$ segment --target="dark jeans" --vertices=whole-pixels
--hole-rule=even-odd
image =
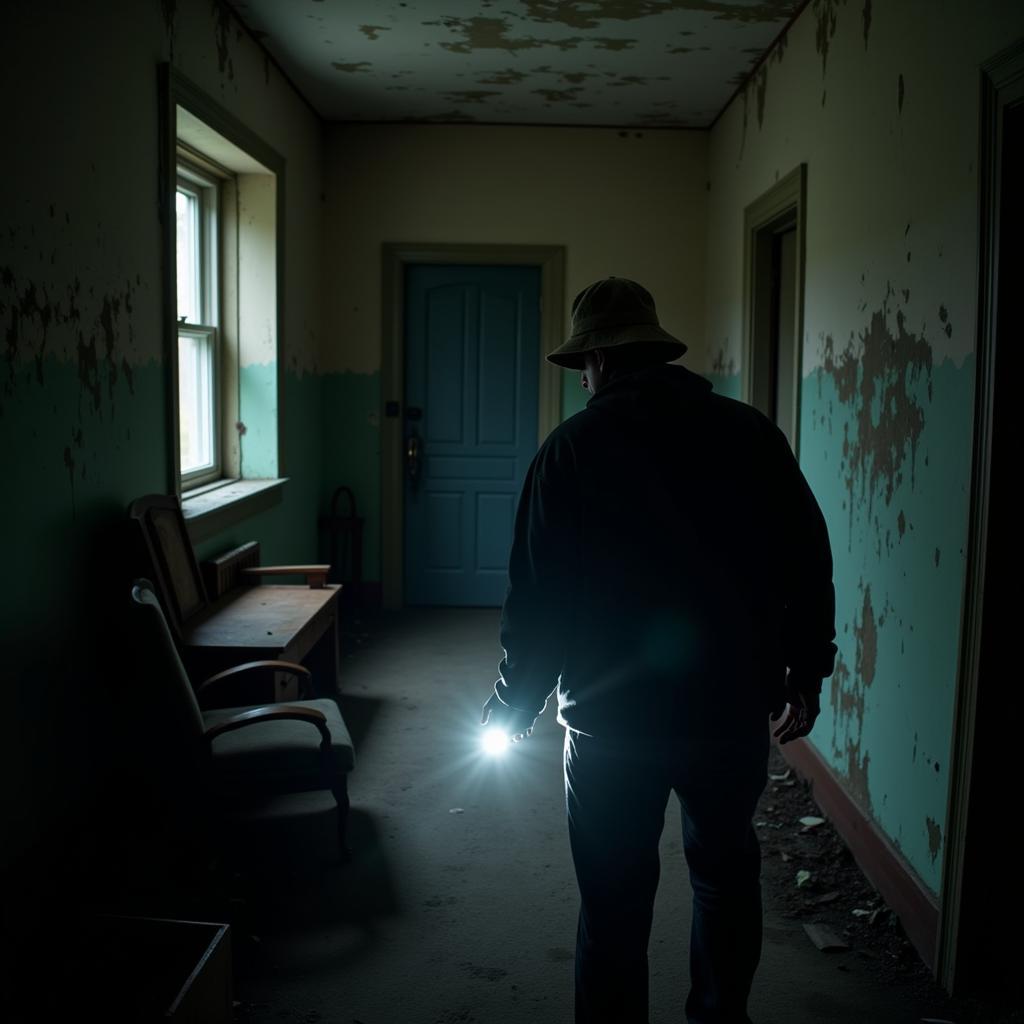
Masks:
[[[614,1021],[618,1024],[645,1024],[648,1019],[648,944],[660,868],[658,848],[670,791],[675,790],[683,809],[683,842],[693,893],[690,956],[691,988],[684,1007],[689,1024],[749,1024],[745,1006],[761,953],[762,927],[760,848],[750,819],[766,783],[769,734],[766,720],[764,728],[741,739],[652,742],[602,741],[567,729],[564,759],[569,836],[581,897],[577,939],[575,1021],[579,1024]]]

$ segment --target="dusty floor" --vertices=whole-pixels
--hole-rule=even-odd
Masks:
[[[503,765],[483,762],[474,747],[479,706],[488,694],[500,652],[494,611],[421,611],[353,627],[348,637],[342,709],[355,737],[358,761],[351,782],[353,864],[275,870],[270,885],[251,882],[234,910],[237,957],[237,1020],[247,1022],[293,1021],[347,1024],[422,1024],[559,1022],[572,1020],[572,964],[577,898],[565,831],[561,770],[561,730],[548,713],[539,722],[533,738]],[[896,920],[872,890],[827,822],[805,830],[798,819],[819,813],[802,782],[791,775],[770,781],[755,819],[762,840],[765,911],[764,953],[749,1005],[755,1024],[952,1021],[963,1024],[1022,1019],[980,1007],[952,1005],[934,985]],[[661,851],[663,868],[650,944],[652,1024],[680,1021],[686,989],[690,897],[681,846],[679,809],[673,800],[668,810]],[[803,924],[826,924],[850,949],[825,953],[815,948]],[[782,777],[787,767],[775,749],[770,772]],[[807,870],[811,877],[797,886],[797,872]]]
[[[124,1020],[125,965],[89,950],[71,912],[99,913],[230,923],[236,1020],[242,1024],[551,1024],[572,1021],[573,954],[578,899],[565,826],[561,730],[550,711],[541,717],[532,738],[498,761],[480,753],[479,709],[491,691],[500,655],[496,610],[421,610],[364,622],[349,614],[340,705],[353,736],[358,760],[351,776],[350,863],[339,862],[331,812],[306,813],[239,839],[240,849],[215,871],[208,847],[185,844],[178,828],[129,813],[120,801],[93,822],[77,847],[58,847],[6,892],[0,911],[9,945],[0,970],[0,1017],[15,1024],[66,1018],[68,1006],[104,1005],[104,1020]],[[1024,1024],[1024,1013],[950,1002],[937,988],[895,919],[868,884],[827,821],[802,826],[800,818],[821,817],[807,789],[774,749],[769,782],[754,819],[762,847],[765,945],[748,1006],[754,1024],[923,1024]],[[688,936],[691,907],[678,802],[670,799],[660,850],[662,869],[650,942],[651,1024],[679,1024],[688,985]],[[150,1000],[161,959],[137,949],[137,988]],[[819,952],[804,925],[826,926],[844,950]],[[145,798],[150,778],[140,770],[139,786]]]

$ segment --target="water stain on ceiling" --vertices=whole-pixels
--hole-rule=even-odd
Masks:
[[[232,0],[231,5],[324,119],[336,121],[474,121],[492,123],[708,127],[802,6],[805,0],[506,0],[293,0]],[[403,76],[403,89],[393,87],[397,76]]]

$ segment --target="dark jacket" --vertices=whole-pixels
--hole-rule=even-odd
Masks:
[[[555,429],[540,448],[526,476],[517,512],[500,636],[505,653],[495,691],[508,706],[539,713],[557,683],[560,723],[596,736],[728,736],[744,729],[765,729],[767,712],[782,705],[787,665],[803,689],[819,692],[822,678],[832,674],[836,654],[831,550],[825,521],[783,433],[754,407],[713,393],[710,382],[678,365],[663,365],[614,379],[589,401],[586,408]]]

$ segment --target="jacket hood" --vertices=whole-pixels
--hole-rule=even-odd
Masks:
[[[676,416],[685,405],[704,398],[713,391],[712,382],[678,364],[661,364],[615,378],[605,386],[587,402],[587,408],[594,408],[635,421],[650,421]]]

